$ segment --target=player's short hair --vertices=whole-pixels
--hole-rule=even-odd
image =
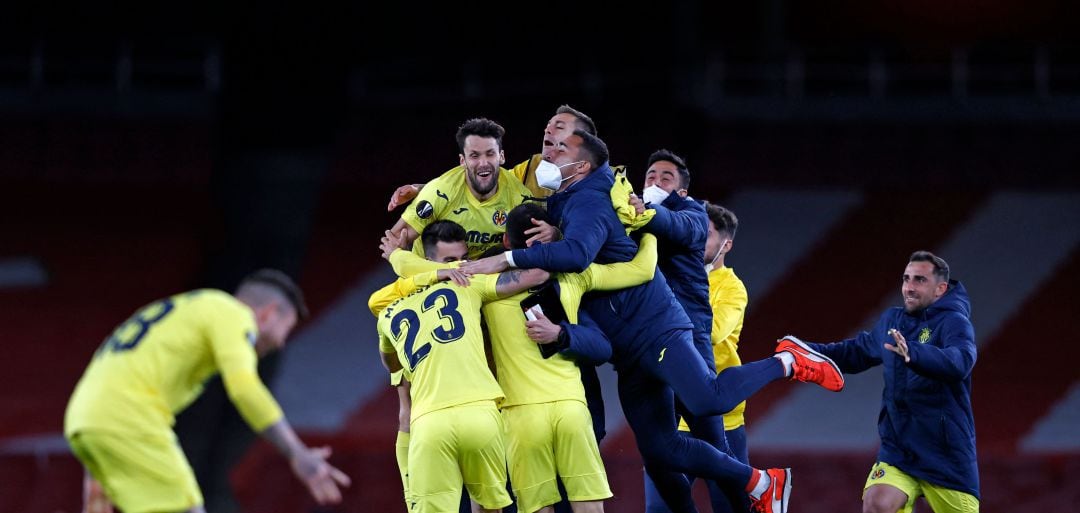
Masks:
[[[913,252],[909,259],[909,262],[930,262],[933,266],[933,274],[937,277],[939,282],[943,281],[948,282],[950,278],[950,270],[948,265],[945,260],[928,251],[920,250]]]
[[[690,173],[683,158],[669,150],[665,149],[661,149],[652,153],[649,158],[647,164],[646,169],[650,168],[655,162],[664,161],[672,163],[677,169],[680,180],[679,188],[684,189],[689,189],[690,181]]]
[[[534,202],[528,201],[519,205],[510,211],[507,216],[506,231],[511,249],[523,249],[527,247],[526,242],[530,236],[524,232],[534,227],[530,219],[534,219],[551,224],[551,218],[547,210],[541,204]]]
[[[456,140],[458,144],[460,153],[464,154],[464,147],[465,141],[468,136],[473,135],[484,138],[494,138],[500,150],[502,150],[502,139],[505,133],[505,129],[496,122],[486,118],[474,118],[468,120],[458,128],[456,135]]]
[[[594,136],[597,135],[597,128],[593,119],[584,113],[568,105],[564,104],[556,109],[556,114],[570,114],[576,117],[575,128],[578,129],[583,130]]]
[[[450,243],[467,241],[467,233],[463,227],[455,222],[447,220],[440,220],[427,225],[424,229],[421,235],[422,245],[426,256],[430,258],[435,253],[438,242],[445,242]]]
[[[309,311],[302,291],[292,278],[280,270],[269,268],[264,268],[253,272],[245,277],[237,287],[237,293],[251,292],[255,289],[262,287],[271,290],[285,298],[296,312],[299,320],[306,320],[309,316]]]
[[[709,218],[715,226],[718,232],[725,233],[732,239],[735,237],[738,226],[738,220],[735,214],[728,209],[720,205],[712,203],[706,201],[704,205]]]
[[[608,161],[609,157],[609,152],[606,143],[596,136],[577,128],[572,134],[581,137],[582,141],[580,158],[587,161],[591,164],[591,169],[595,170]]]

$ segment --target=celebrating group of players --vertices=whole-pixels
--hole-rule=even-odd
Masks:
[[[913,252],[901,279],[903,306],[886,310],[872,330],[836,344],[808,344],[790,336],[780,339],[773,357],[741,365],[736,349],[747,301],[746,289],[724,261],[737,231],[736,215],[724,208],[689,196],[690,174],[682,158],[664,149],[650,155],[641,196],[635,194],[624,172],[609,165],[609,152],[588,115],[562,105],[546,125],[541,152],[509,170],[503,169],[502,127],[489,119],[471,119],[458,128],[459,165],[423,186],[406,185],[394,192],[388,210],[412,200],[396,225],[386,232],[379,247],[400,278],[371,295],[369,307],[378,320],[379,349],[401,401],[397,450],[407,508],[412,512],[499,511],[513,502],[519,512],[553,511],[567,503],[574,512],[600,512],[611,493],[597,443],[604,437],[604,413],[595,366],[610,362],[618,374],[618,397],[644,462],[647,511],[694,512],[690,489],[695,477],[707,482],[713,511],[785,513],[791,489],[791,469],[750,467],[742,418],[743,401],[769,382],[786,378],[840,391],[844,374],[883,365],[885,384],[878,423],[882,444],[863,491],[864,511],[879,513],[910,512],[916,498],[924,495],[934,511],[972,513],[979,509],[979,484],[970,391],[976,352],[969,297],[944,260],[926,251]],[[205,288],[149,303],[116,328],[102,343],[75,389],[66,410],[63,433],[86,471],[84,512],[110,512],[114,503],[126,513],[204,511],[200,488],[172,430],[174,417],[201,393],[204,380],[219,372],[231,400],[249,425],[279,450],[319,504],[337,503],[350,478],[326,462],[329,448],[309,448],[298,438],[256,372],[257,357],[280,348],[307,311],[300,288],[282,272],[265,268],[246,277],[233,294]]]
[[[520,512],[550,511],[563,499],[577,512],[600,512],[611,493],[596,442],[604,436],[604,418],[594,366],[611,361],[618,374],[619,400],[645,463],[648,510],[695,511],[689,490],[694,476],[708,482],[714,511],[786,512],[791,486],[790,469],[749,467],[742,418],[744,400],[769,382],[786,377],[839,391],[844,377],[832,361],[791,336],[781,340],[774,357],[742,365],[735,351],[747,300],[746,289],[722,260],[732,245],[738,222],[730,210],[689,197],[690,174],[683,159],[666,149],[651,155],[641,196],[635,194],[624,172],[609,166],[609,152],[588,115],[562,105],[545,127],[542,151],[509,170],[503,168],[502,127],[487,118],[470,119],[457,130],[460,165],[424,185],[405,185],[392,194],[390,210],[412,199],[396,225],[386,232],[380,249],[401,278],[372,295],[369,305],[377,318],[383,362],[394,375],[401,403],[397,455],[410,512],[457,511],[463,485],[479,511],[498,511],[511,504],[506,476]]]

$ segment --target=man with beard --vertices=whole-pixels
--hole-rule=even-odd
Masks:
[[[492,246],[501,246],[508,212],[531,195],[528,189],[508,173],[501,172],[500,167],[505,161],[502,145],[503,127],[489,119],[477,118],[466,121],[458,130],[456,136],[460,151],[459,158],[460,166],[429,182],[401,217],[401,221],[386,236],[401,237],[400,248],[412,244],[427,225],[438,220],[450,220],[464,227],[467,234],[468,258],[474,259]],[[423,255],[423,248],[415,244],[413,250],[419,255]]]
[[[882,364],[884,372],[884,388],[878,426],[881,442],[877,458],[864,485],[863,511],[869,513],[911,513],[916,498],[923,494],[933,511],[940,513],[966,513],[979,511],[979,485],[973,414],[970,400],[972,371],[977,357],[973,326],[970,321],[970,302],[963,284],[949,278],[949,266],[943,259],[927,251],[917,251],[911,255],[902,277],[903,306],[887,309],[872,330],[836,344],[804,344],[789,336],[781,340],[778,349],[807,346],[834,359],[844,373],[857,373]]]
[[[561,105],[545,125],[542,149],[542,153],[532,155],[529,159],[518,164],[509,171],[522,183],[528,188],[534,198],[546,198],[554,192],[539,186],[536,179],[536,170],[543,157],[543,153],[553,147],[556,140],[561,140],[578,128],[593,135],[597,134],[595,122],[586,114],[568,105]],[[399,206],[407,203],[417,196],[418,192],[424,188],[425,184],[412,184],[399,187],[392,195],[388,205],[388,211],[392,211]],[[446,173],[452,173],[460,168],[454,168]],[[395,232],[402,227],[395,226]]]

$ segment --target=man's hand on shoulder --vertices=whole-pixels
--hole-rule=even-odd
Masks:
[[[461,264],[460,269],[467,274],[492,274],[502,272],[510,267],[505,255],[501,254]]]

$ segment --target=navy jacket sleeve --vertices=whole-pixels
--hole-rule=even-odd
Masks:
[[[514,250],[512,254],[515,265],[520,268],[539,268],[554,272],[582,272],[593,262],[608,236],[607,226],[593,208],[611,208],[610,204],[593,206],[586,202],[582,202],[586,204],[569,207],[563,216],[563,239],[552,243],[534,245],[530,248]]]
[[[867,370],[882,363],[881,352],[883,348],[882,344],[874,334],[884,333],[886,318],[884,314],[870,332],[861,332],[854,338],[835,343],[822,344],[814,343],[808,344],[815,350],[833,359],[843,373],[853,374]]]
[[[686,248],[694,247],[695,243],[699,244],[707,238],[708,219],[703,211],[696,211],[691,209],[679,210],[672,210],[662,205],[652,205],[655,214],[651,221],[644,227],[645,231]],[[674,198],[679,198],[675,201],[687,201],[673,194],[663,203],[667,203]]]
[[[908,341],[909,356],[911,360],[907,365],[916,373],[944,381],[962,381],[969,375],[973,368],[977,356],[972,325],[961,314],[951,314],[955,316],[943,323],[942,347]]]
[[[606,362],[611,358],[612,350],[609,340],[585,312],[579,312],[579,325],[566,322],[559,323],[567,337],[568,347],[561,351],[565,355],[573,357],[579,364],[600,365]]]

